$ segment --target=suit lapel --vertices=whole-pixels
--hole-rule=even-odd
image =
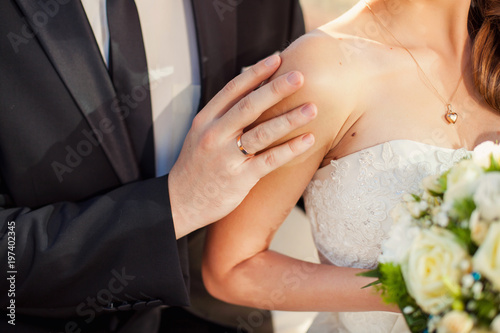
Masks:
[[[202,93],[200,107],[201,108],[230,80],[231,80],[238,71],[236,67],[237,43],[237,10],[235,1],[219,0],[212,1],[202,0],[191,0],[194,15],[197,34],[202,86]]]
[[[104,63],[80,0],[60,0],[52,2],[53,6],[47,6],[47,2],[35,0],[16,0],[31,27],[51,62],[92,128],[103,133],[101,145],[111,164],[122,182],[126,183],[137,179],[139,175],[137,164],[123,120],[116,107],[114,111],[112,106],[116,104],[116,94]]]

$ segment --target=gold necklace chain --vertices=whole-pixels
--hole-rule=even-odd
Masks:
[[[419,70],[425,78],[427,82],[427,85],[431,87],[436,96],[441,100],[446,107],[446,111],[445,118],[449,124],[455,124],[458,118],[458,113],[454,112],[453,107],[451,103],[457,92],[463,79],[463,75],[461,75],[460,79],[453,93],[448,101],[440,94],[433,84],[409,49],[402,44],[395,36],[382,22],[372,9],[366,0],[363,0],[366,6],[377,21],[392,37],[410,56],[413,60],[417,66]]]

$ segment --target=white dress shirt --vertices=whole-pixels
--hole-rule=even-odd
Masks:
[[[144,41],[151,87],[151,96],[154,132],[156,165],[157,176],[162,176],[169,172],[175,162],[182,147],[183,142],[198,108],[201,92],[200,79],[199,60],[195,27],[191,4],[189,0],[136,0]],[[106,11],[106,0],[81,0],[104,60],[108,65],[109,57],[109,34]]]

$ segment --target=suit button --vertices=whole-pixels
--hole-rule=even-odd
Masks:
[[[158,306],[163,305],[163,301],[159,300],[152,300],[154,301],[150,301],[145,305],[148,307],[154,307]]]
[[[124,304],[119,306],[116,308],[120,311],[128,311],[132,309],[132,305],[130,304]]]
[[[142,301],[141,302],[137,302],[131,307],[135,310],[141,310],[146,308],[146,302]]]

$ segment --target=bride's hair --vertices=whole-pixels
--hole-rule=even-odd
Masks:
[[[488,104],[496,110],[500,112],[500,0],[472,0],[470,9],[468,26],[470,35],[473,42],[472,55],[472,62],[475,85]]]

